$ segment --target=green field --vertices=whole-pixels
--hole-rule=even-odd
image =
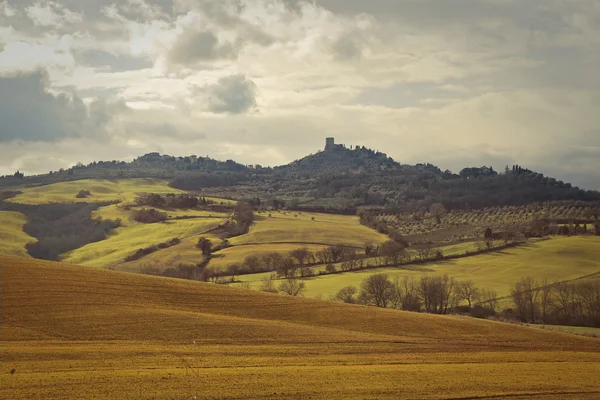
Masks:
[[[330,214],[282,212],[272,212],[269,218],[267,213],[258,214],[248,234],[237,237],[230,240],[233,245],[248,244],[292,243],[323,244],[330,245],[339,244],[344,244],[363,248],[366,243],[378,244],[388,239],[388,237],[360,224],[358,218],[354,216],[334,215]]]
[[[22,213],[7,211],[0,211],[0,254],[8,254],[22,256],[28,256],[25,245],[29,243],[35,243],[37,240],[23,231],[23,227],[27,222],[27,218]]]
[[[162,223],[146,224],[137,223],[114,230],[107,239],[84,246],[63,255],[62,260],[67,262],[97,267],[115,266],[123,261],[125,257],[132,254],[138,249],[165,242],[174,238],[184,239],[200,235],[221,224],[223,219],[216,218],[212,219],[199,219],[166,221]]]
[[[259,244],[257,245],[247,245],[249,246],[240,245],[224,249],[218,252],[214,253],[209,265],[216,270],[224,270],[229,265],[234,263],[241,264],[248,255],[259,256],[274,252],[282,255],[286,255],[293,250],[301,247],[306,248],[313,252],[319,251],[327,246],[321,245],[285,244]]]
[[[135,261],[115,265],[115,269],[131,272],[140,272],[147,268],[155,268],[163,270],[169,267],[175,267],[179,265],[195,265],[203,262],[203,257],[201,251],[195,247],[200,236],[206,237],[215,243],[219,243],[220,239],[209,234],[202,234],[183,239],[180,244],[155,252]]]
[[[600,347],[597,339],[465,317],[430,315],[254,292],[204,283],[139,275],[10,256],[0,256],[0,307],[2,311],[0,354],[3,370],[0,374],[0,399],[83,399],[115,398],[130,399],[251,399],[266,398],[299,399],[451,399],[484,398],[596,399],[600,391]]]
[[[167,181],[163,180],[146,178],[138,178],[134,179],[108,180],[101,179],[89,180],[81,180],[58,183],[42,186],[23,189],[21,194],[7,200],[11,202],[26,204],[46,204],[50,203],[103,202],[118,200],[122,200],[123,202],[132,201],[139,193],[157,193],[161,194],[174,193],[184,193],[180,190],[171,188],[167,185]],[[75,197],[80,190],[89,190],[92,194],[89,198],[79,199]]]
[[[508,295],[512,286],[523,276],[531,276],[540,281],[546,279],[550,282],[569,280],[600,273],[600,237],[582,236],[578,237],[555,238],[548,240],[530,243],[526,245],[485,254],[423,265],[410,265],[399,267],[386,267],[332,275],[320,276],[306,279],[307,291],[306,296],[328,298],[344,287],[352,285],[358,287],[365,278],[376,273],[386,273],[392,278],[401,278],[405,276],[418,278],[424,275],[439,275],[446,274],[460,280],[472,280],[481,288],[494,289],[500,297]],[[244,275],[240,279],[252,282],[253,287],[258,287],[260,282],[267,274]]]

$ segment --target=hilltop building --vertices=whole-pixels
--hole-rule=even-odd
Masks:
[[[326,139],[326,143],[325,150],[331,150],[335,148],[336,147],[335,142],[335,141],[334,137],[327,137]]]

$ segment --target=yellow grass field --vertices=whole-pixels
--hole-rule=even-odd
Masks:
[[[14,203],[31,204],[65,203],[88,202],[103,202],[116,200],[131,201],[140,193],[158,193],[162,194],[171,193],[184,193],[180,190],[171,188],[167,185],[168,181],[148,178],[136,178],[134,179],[106,180],[102,179],[69,181],[42,186],[24,189],[22,193],[14,197],[6,200]],[[89,190],[93,196],[83,199],[78,199],[75,197],[80,190]]]
[[[362,247],[368,242],[377,244],[387,240],[387,237],[365,226],[359,224],[358,217],[351,216],[311,213],[293,213],[272,212],[269,218],[267,213],[257,214],[255,221],[248,234],[231,239],[232,245],[245,244],[299,243],[332,245],[337,244],[343,244]]]
[[[210,269],[221,270],[233,263],[242,263],[245,257],[251,255],[261,255],[271,252],[277,252],[284,255],[297,248],[304,247],[316,251],[333,244],[348,244],[363,248],[365,243],[382,243],[387,237],[359,224],[357,217],[312,213],[285,213],[273,212],[271,218],[263,214],[257,214],[248,234],[229,239],[232,246],[214,254],[209,264]],[[195,247],[199,234],[181,244],[152,254],[137,261],[117,266],[117,270],[138,271],[145,266],[171,266],[179,264],[196,264],[202,261],[201,253]],[[130,215],[113,205],[99,210],[96,215],[109,219],[121,218],[128,226],[136,225],[134,221],[126,220]],[[76,258],[69,255],[63,260],[80,264],[103,266],[109,266],[115,259],[106,259],[98,263],[93,257],[88,259]],[[228,215],[198,210],[198,215],[224,218]],[[182,215],[196,215],[186,210],[167,213],[171,216]],[[94,247],[115,246],[106,241],[93,245],[87,245]],[[220,238],[208,235],[214,244],[220,243]],[[76,255],[82,251],[87,253],[87,248],[75,250],[72,254]],[[131,245],[126,245],[129,251],[133,253]],[[203,221],[203,219],[190,221]]]
[[[179,265],[196,265],[204,260],[201,251],[196,247],[199,237],[203,236],[216,243],[220,242],[219,238],[206,233],[201,235],[193,236],[183,240],[180,244],[155,252],[135,261],[115,265],[115,269],[122,271],[134,272],[138,272],[142,271],[146,268],[157,268],[163,270],[169,267],[175,267]]]
[[[174,238],[184,239],[200,235],[217,226],[222,222],[221,218],[205,218],[201,219],[175,220],[152,224],[134,223],[114,230],[107,239],[84,246],[63,255],[63,261],[97,267],[117,266],[129,255],[133,254],[136,250],[168,241]]]
[[[0,398],[13,399],[115,398],[124,399],[247,399],[270,398],[293,399],[444,399],[490,398],[596,399],[600,394],[600,342],[596,339],[543,330],[461,317],[428,315],[274,295],[202,283],[138,275],[0,255],[2,325],[0,329],[0,357],[3,361],[0,376]]]
[[[386,273],[392,278],[413,277],[417,279],[424,275],[441,275],[446,274],[460,280],[472,280],[481,288],[494,289],[500,297],[508,295],[512,286],[523,276],[531,276],[540,281],[546,279],[550,282],[570,280],[595,274],[600,275],[600,237],[590,236],[578,236],[576,237],[563,237],[531,243],[520,247],[498,251],[487,254],[422,265],[410,265],[399,267],[386,267],[332,275],[320,276],[306,279],[307,296],[328,298],[346,286],[359,286],[366,277],[378,273]],[[242,280],[251,282],[254,288],[258,288],[260,282],[267,274],[243,275]]]
[[[8,254],[28,257],[29,256],[24,245],[34,242],[38,241],[23,231],[23,227],[27,222],[26,216],[19,212],[5,211],[0,211],[0,254]]]

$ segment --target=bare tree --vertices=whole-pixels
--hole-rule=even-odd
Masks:
[[[582,305],[581,300],[576,290],[576,286],[568,283],[556,283],[552,295],[552,302],[561,322],[565,324],[570,324],[574,321],[579,320],[581,315]]]
[[[262,263],[270,270],[274,270],[281,262],[283,258],[284,257],[280,254],[276,252],[272,252],[266,254],[261,257]]]
[[[439,203],[435,203],[430,206],[429,210],[430,214],[435,217],[437,225],[441,223],[441,218],[447,214],[447,211],[443,204]]]
[[[539,283],[531,277],[523,277],[520,282],[516,283],[511,292],[511,298],[516,307],[518,316],[525,321],[534,322],[538,319],[539,311],[538,297],[540,293]]]
[[[427,313],[442,314],[446,314],[449,309],[453,307],[456,300],[455,282],[453,278],[448,277],[448,275],[434,277],[426,276],[421,278],[419,288],[419,293],[425,309]]]
[[[334,296],[334,300],[337,300],[345,303],[352,304],[356,303],[357,300],[355,296],[358,291],[358,289],[354,286],[348,286],[343,288]]]
[[[300,266],[302,266],[307,262],[311,255],[311,252],[307,249],[309,248],[300,248],[290,251],[289,256],[293,258],[297,261]]]
[[[294,261],[291,257],[284,257],[276,267],[276,272],[279,277],[289,278],[293,278],[297,276],[299,271],[297,266]]]
[[[258,271],[260,267],[261,261],[259,257],[254,255],[248,255],[250,256],[246,256],[243,263],[244,267],[248,269],[249,271],[254,272]]]
[[[323,249],[316,252],[315,255],[316,258],[320,264],[332,263],[333,261],[331,258],[329,251],[327,249]]]
[[[496,292],[492,290],[485,289],[481,291],[479,298],[479,305],[480,305],[494,312],[496,312],[497,307],[498,297]]]
[[[292,296],[301,296],[305,292],[306,288],[305,283],[296,279],[286,279],[278,286],[279,292]]]
[[[476,302],[479,297],[480,292],[472,280],[468,280],[466,281],[462,281],[458,283],[457,288],[457,294],[461,300],[467,301],[469,309],[472,307],[472,303]]]
[[[395,288],[393,284],[389,279],[387,274],[374,274],[362,281],[361,288],[361,298],[368,304],[372,304],[378,307],[386,308],[393,297]]]
[[[271,275],[268,277],[264,278],[261,282],[260,290],[266,292],[277,293],[277,289],[274,284],[273,276]]]

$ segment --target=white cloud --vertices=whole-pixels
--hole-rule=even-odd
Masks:
[[[32,5],[25,8],[26,15],[32,20],[35,25],[45,27],[58,27],[63,25],[74,24],[82,21],[82,15],[74,12],[54,1],[48,0],[40,1]]]
[[[25,0],[11,6],[0,1],[0,25],[12,27],[0,29],[0,72],[26,70],[42,66],[49,71],[49,93],[75,90],[90,109],[94,97],[105,96],[105,102],[93,106],[108,116],[115,97],[123,100],[131,111],[106,125],[107,147],[98,156],[91,153],[82,140],[66,134],[62,141],[87,158],[121,158],[151,149],[180,154],[191,152],[189,143],[194,143],[213,156],[269,165],[289,161],[322,147],[322,138],[333,134],[341,142],[377,147],[403,162],[431,162],[455,169],[472,164],[493,164],[496,168],[514,162],[578,180],[576,171],[582,171],[581,183],[600,186],[589,177],[595,165],[588,132],[598,132],[600,96],[600,5],[586,0],[477,1],[397,0],[218,0],[143,0],[82,2],[78,0],[44,1]],[[11,147],[15,157],[22,157],[37,145]],[[577,163],[561,162],[561,150]],[[109,147],[126,149],[111,157]],[[50,156],[57,150],[45,148]]]

